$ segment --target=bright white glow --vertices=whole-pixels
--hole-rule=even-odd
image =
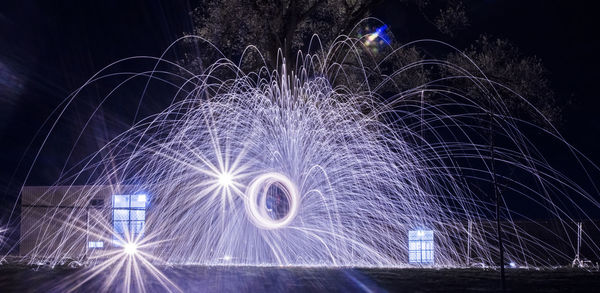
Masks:
[[[516,268],[516,266],[515,262],[510,262],[509,264],[511,268]]]
[[[147,196],[145,194],[141,194],[140,196],[139,194],[137,200],[141,202],[145,202],[147,200]]]
[[[224,187],[228,187],[232,185],[233,183],[233,176],[227,172],[224,172],[220,174],[218,180],[219,184]]]
[[[376,40],[379,36],[379,32],[377,32],[370,34],[367,38],[368,42],[371,42]]]
[[[125,253],[129,255],[133,255],[137,253],[137,244],[133,243],[126,243],[123,247]]]
[[[247,214],[252,222],[258,227],[264,229],[276,229],[288,225],[295,217],[297,213],[300,200],[300,196],[295,185],[286,175],[274,172],[263,174],[257,177],[251,182],[246,191],[246,196],[245,205]],[[270,186],[278,182],[288,198],[289,206],[288,213],[280,219],[273,219],[267,214],[268,210],[266,206],[266,194]]]
[[[224,259],[222,260],[229,261],[232,259],[230,255],[226,255],[222,258]]]

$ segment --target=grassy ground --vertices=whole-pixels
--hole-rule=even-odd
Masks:
[[[369,292],[500,292],[499,272],[494,270],[474,269],[349,269],[250,267],[212,267],[195,266],[189,267],[163,268],[163,272],[185,292]],[[600,288],[600,273],[569,269],[539,270],[508,269],[506,281],[508,292],[598,292]],[[0,266],[0,292],[63,292],[82,280],[81,274],[87,269],[47,269],[41,268],[36,271],[29,267],[9,265]],[[103,287],[107,274],[103,273],[87,282],[78,288],[77,292],[89,292],[100,291]],[[150,292],[163,292],[164,288],[155,279],[146,275],[144,279],[144,286]],[[123,287],[114,284],[122,284],[123,280],[120,275],[108,291],[123,291]]]

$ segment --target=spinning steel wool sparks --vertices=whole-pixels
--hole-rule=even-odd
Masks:
[[[367,67],[361,45],[366,40],[342,38],[327,50],[299,56],[299,65],[292,71],[283,64],[279,71],[268,72],[266,68],[247,74],[229,60],[221,59],[196,75],[166,58],[138,57],[117,62],[98,73],[65,102],[63,111],[78,101],[81,90],[105,78],[125,77],[115,92],[136,78],[147,81],[140,92],[150,91],[152,83],[164,83],[178,90],[171,105],[163,111],[139,121],[68,171],[50,188],[30,204],[55,203],[41,212],[32,208],[23,210],[22,217],[35,219],[22,234],[36,244],[24,254],[30,265],[48,261],[54,267],[67,257],[85,256],[88,265],[79,277],[64,283],[65,288],[77,287],[104,271],[107,275],[106,286],[113,286],[120,272],[124,271],[123,288],[143,289],[143,279],[152,276],[168,290],[179,290],[161,271],[161,265],[239,265],[408,267],[409,234],[426,226],[431,247],[425,264],[444,266],[463,266],[473,261],[493,266],[497,252],[496,227],[490,223],[494,214],[494,200],[481,187],[491,182],[490,151],[485,130],[489,100],[498,116],[494,132],[503,142],[494,149],[496,162],[515,169],[514,176],[503,176],[499,188],[549,213],[567,228],[572,222],[565,205],[578,209],[578,205],[568,200],[573,193],[595,208],[599,204],[588,192],[551,167],[518,127],[517,120],[511,118],[496,90],[502,86],[479,76],[479,72],[465,72],[450,78],[461,78],[480,87],[486,99],[473,99],[467,93],[443,85],[443,78],[409,90],[399,90],[393,77],[417,65],[450,67],[454,65],[431,59],[382,73],[383,62],[394,59],[393,52],[375,67]],[[512,218],[529,216],[513,209],[511,199],[504,199],[502,228],[507,258],[521,266],[546,266],[571,258],[572,251],[562,251],[524,231]],[[130,61],[153,61],[152,67],[140,72],[111,73],[113,66]],[[95,200],[114,201],[114,195],[128,195],[128,203],[92,205]],[[442,103],[422,102],[423,93],[447,97]],[[65,210],[64,206],[93,207]],[[437,41],[422,41],[449,48]],[[558,142],[565,142],[555,133]]]

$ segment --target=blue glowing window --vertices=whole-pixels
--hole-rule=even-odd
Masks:
[[[104,247],[104,242],[102,241],[89,241],[88,244],[88,248],[95,249],[100,249]]]
[[[408,241],[409,263],[416,264],[434,264],[434,234],[432,230],[414,230],[409,232],[408,237]]]
[[[145,225],[145,221],[147,201],[147,196],[144,194],[137,194],[133,195],[113,195],[113,225],[116,236],[114,240],[115,244],[119,245],[121,241],[118,238],[128,241],[135,240],[143,231]]]

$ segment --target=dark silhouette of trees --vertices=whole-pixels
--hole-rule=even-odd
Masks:
[[[279,49],[285,59],[288,70],[295,68],[296,55],[299,50],[308,51],[308,44],[314,34],[318,35],[323,47],[327,48],[339,35],[346,34],[356,38],[355,25],[368,16],[383,0],[287,0],[277,1],[257,0],[253,1],[233,0],[200,0],[191,14],[195,25],[192,33],[208,40],[221,50],[224,56],[236,61],[245,53],[242,69],[249,71],[256,70],[265,64],[271,69],[275,69],[283,63],[277,59]],[[482,35],[478,40],[463,50],[477,65],[489,79],[509,88],[524,98],[522,99],[509,90],[497,88],[508,111],[519,117],[544,123],[545,119],[537,113],[536,109],[552,122],[560,121],[560,111],[547,77],[547,73],[540,59],[534,56],[525,56],[510,41]],[[418,64],[420,60],[431,59],[446,61],[464,69],[477,77],[484,77],[474,65],[460,54],[451,52],[447,55],[429,56],[430,52],[416,46],[403,47],[400,51],[394,51],[399,45],[391,35],[391,44],[376,54],[366,48],[360,53],[365,62],[353,72],[359,74],[362,69],[388,75],[392,70],[412,64]],[[443,39],[450,43],[461,37],[461,33],[469,27],[468,9],[472,2],[457,0],[448,1],[426,0],[401,0],[404,8],[419,11],[424,19],[439,31]],[[429,81],[451,75],[457,75],[456,71],[423,63],[394,76],[390,85],[401,91],[421,86]],[[475,98],[487,99],[472,82],[466,79],[450,81],[449,86],[462,89],[465,93]],[[207,51],[186,54],[184,62],[202,69],[202,59],[214,60],[220,56],[211,56]],[[349,67],[348,72],[353,73],[352,67],[358,67],[353,58],[346,58],[343,63]],[[248,45],[255,45],[262,56],[250,51],[244,52]],[[378,62],[392,51],[394,55],[385,65]],[[357,76],[352,82],[358,86],[361,77]],[[436,94],[427,94],[426,99],[436,99]],[[381,74],[372,74],[371,79],[381,78]]]
[[[533,120],[541,124],[546,124],[544,120],[537,111],[541,112],[545,118],[552,122],[560,121],[560,109],[557,104],[553,91],[547,78],[547,72],[540,59],[534,56],[524,56],[518,48],[507,40],[501,39],[493,39],[487,36],[483,36],[463,52],[473,60],[473,63],[456,53],[448,55],[448,61],[468,71],[481,78],[487,78],[503,86],[495,86],[509,112],[514,116],[528,120]],[[482,97],[472,82],[464,80],[458,80],[454,85],[467,91],[471,97]],[[484,73],[485,77],[478,71],[480,70]]]
[[[193,10],[192,16],[195,24],[194,33],[209,40],[222,50],[226,56],[240,56],[247,45],[255,45],[265,57],[268,66],[275,67],[277,62],[277,53],[280,48],[287,64],[293,66],[297,51],[304,49],[313,34],[317,34],[322,40],[331,41],[341,34],[349,32],[356,23],[368,16],[372,8],[382,1],[378,0],[299,0],[275,1],[261,0],[255,1],[233,0],[222,1],[214,0],[201,1],[199,6]]]

